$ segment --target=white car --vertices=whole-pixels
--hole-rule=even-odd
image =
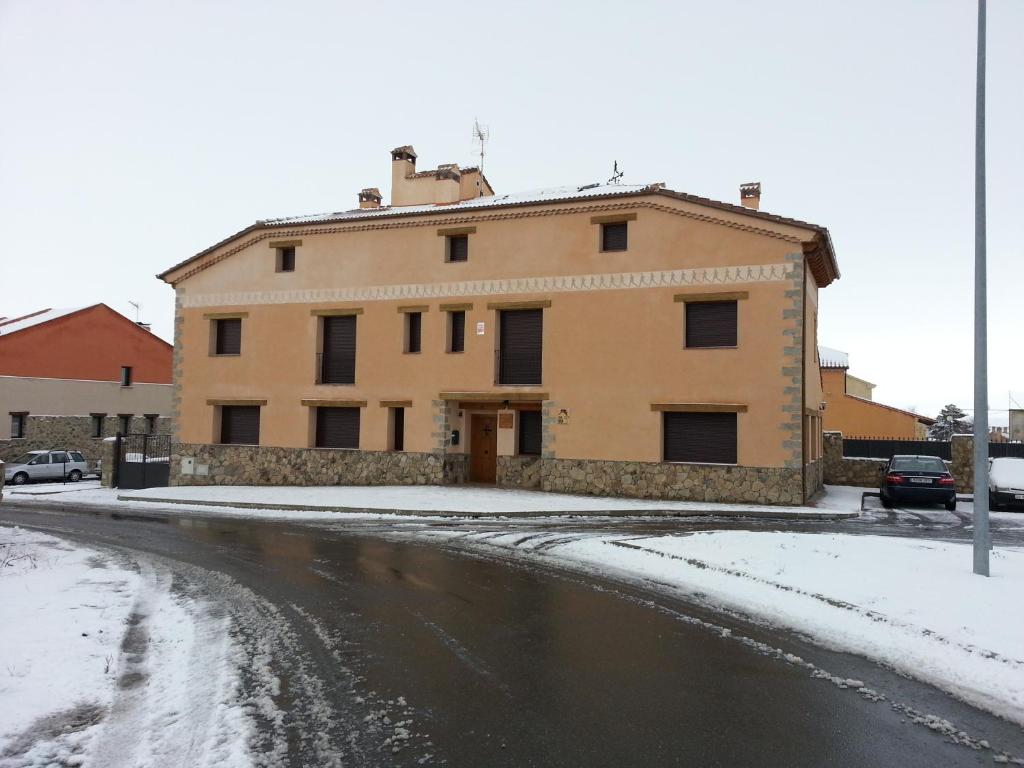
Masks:
[[[1002,457],[990,460],[989,486],[989,509],[996,510],[1012,505],[1024,507],[1024,458]]]
[[[7,484],[20,485],[33,481],[61,481],[65,479],[74,482],[81,480],[84,475],[88,473],[88,465],[83,455],[79,451],[38,450],[27,453],[4,466],[4,479]]]

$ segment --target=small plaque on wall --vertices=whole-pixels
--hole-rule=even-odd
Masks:
[[[512,429],[514,426],[514,414],[509,412],[510,413],[498,413],[498,424],[499,428],[503,428]]]

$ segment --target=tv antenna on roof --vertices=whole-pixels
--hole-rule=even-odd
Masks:
[[[129,300],[128,303],[135,308],[136,318],[136,322],[137,324],[141,322],[141,311],[142,303],[133,300]]]
[[[613,174],[608,181],[609,184],[613,184],[618,185],[624,175],[624,172],[619,170],[617,160],[613,164]]]
[[[473,137],[474,142],[479,143],[479,157],[480,155],[479,167],[481,175],[483,174],[484,159],[485,153],[485,146],[490,136],[490,131],[488,126],[481,126],[478,120],[474,118]]]

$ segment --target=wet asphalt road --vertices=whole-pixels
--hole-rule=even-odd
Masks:
[[[790,634],[768,630],[679,601],[629,588],[388,537],[394,524],[311,526],[214,518],[62,512],[39,505],[29,511],[0,507],[0,524],[17,524],[149,560],[174,572],[183,589],[222,603],[235,620],[238,641],[269,649],[271,667],[284,683],[275,701],[287,713],[283,729],[264,728],[255,749],[268,753],[282,738],[285,765],[320,766],[339,755],[345,765],[558,766],[992,766],[992,753],[955,744],[912,720],[909,711],[936,715],[1012,754],[1024,755],[1022,730],[861,659],[820,649]],[[875,703],[779,658],[794,653],[833,675],[860,679],[889,698]],[[658,522],[657,526],[707,527],[708,521]],[[944,525],[940,535],[957,538],[956,525]],[[410,738],[395,740],[397,723]]]

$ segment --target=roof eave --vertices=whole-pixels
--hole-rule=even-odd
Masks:
[[[803,249],[818,287],[825,287],[840,277],[840,273],[829,233],[827,228],[804,221],[753,210],[745,207],[666,189],[662,184],[651,184],[630,193],[612,193],[548,200],[525,201],[511,205],[504,203],[475,206],[465,213],[502,207],[530,207],[583,200],[597,200],[611,198],[628,198],[654,194],[663,195],[676,199],[778,224],[809,230],[816,234],[804,244]],[[155,277],[173,285],[175,281],[167,278],[172,274],[237,239],[259,229],[290,228],[321,224],[331,221],[327,218],[317,221],[301,222],[287,221],[281,222],[260,220],[206,249],[160,273]],[[453,208],[442,206],[434,210],[390,213],[396,217],[434,216],[440,213],[450,214]]]

